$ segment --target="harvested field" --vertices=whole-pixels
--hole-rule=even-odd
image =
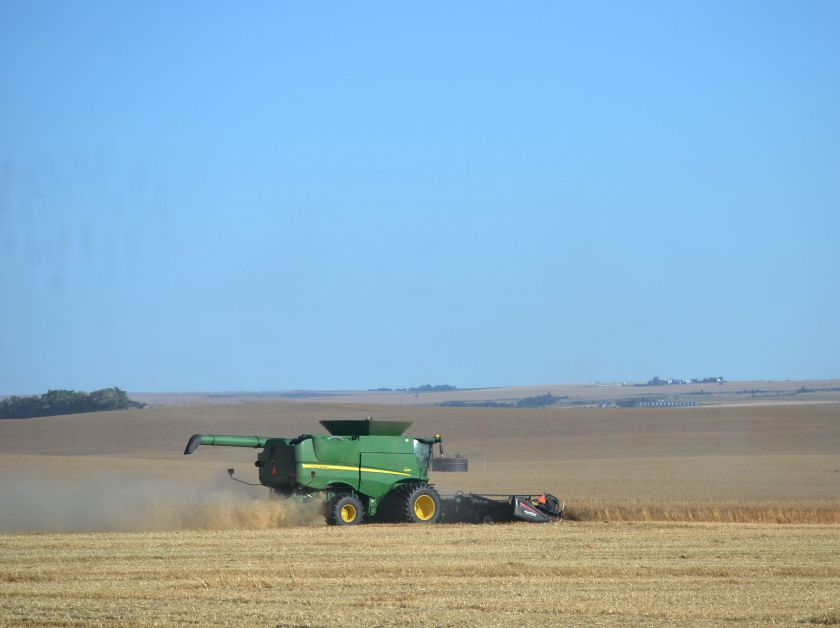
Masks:
[[[274,403],[266,404],[160,407],[144,410],[0,422],[0,625],[189,624],[320,626],[359,625],[443,625],[813,623],[840,623],[840,404],[788,404],[709,408],[504,410]],[[186,459],[181,451],[194,432],[287,435],[321,431],[317,419],[368,416],[414,420],[413,435],[443,433],[448,454],[462,452],[470,458],[470,472],[431,475],[442,493],[463,490],[503,492],[553,492],[566,502],[571,521],[555,524],[400,526],[367,525],[350,529],[326,528],[316,512],[266,500],[266,490],[229,482],[225,469],[234,466],[240,478],[255,481],[254,450],[205,447]]]
[[[321,526],[249,531],[0,536],[0,619],[4,625],[42,624],[73,625],[94,623],[319,626],[360,625],[491,625],[797,623],[831,623],[840,620],[840,530],[837,526],[692,524],[642,524],[563,523],[542,525],[444,526],[373,525],[344,530]]]
[[[289,436],[322,431],[318,419],[372,417],[414,421],[410,434],[444,434],[446,454],[463,453],[471,460],[469,473],[435,473],[432,480],[444,491],[539,492],[548,489],[570,504],[595,500],[612,502],[711,501],[729,500],[755,502],[840,500],[840,404],[781,404],[770,406],[687,408],[490,410],[486,409],[367,406],[289,403],[224,406],[187,406],[0,422],[0,470],[7,478],[12,472],[55,487],[59,481],[82,486],[92,477],[149,478],[162,481],[219,479],[227,483],[225,468],[234,466],[242,478],[255,481],[254,450],[207,447],[186,458],[181,454],[190,434],[200,432]]]

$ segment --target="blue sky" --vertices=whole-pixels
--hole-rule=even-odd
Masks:
[[[448,383],[467,387],[722,375],[731,379],[840,378],[840,253],[840,4],[835,2],[347,3],[0,2],[0,395],[111,386],[137,391],[330,389]]]

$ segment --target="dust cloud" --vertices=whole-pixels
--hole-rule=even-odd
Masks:
[[[0,533],[43,532],[109,532],[240,529],[258,529],[323,524],[319,502],[308,502],[270,497],[267,489],[251,492],[220,483],[197,484],[188,482],[145,479],[126,474],[92,475],[84,477],[39,476],[3,473],[0,485]]]

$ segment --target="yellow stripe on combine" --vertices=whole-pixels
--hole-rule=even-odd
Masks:
[[[373,473],[390,474],[411,477],[411,474],[407,473],[388,470],[361,467],[337,465],[302,463],[302,468],[307,469],[316,469],[339,470],[357,471]]]

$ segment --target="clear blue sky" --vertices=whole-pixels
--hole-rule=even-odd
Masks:
[[[463,387],[724,375],[729,379],[838,378],[840,369],[840,3],[834,1],[513,3],[72,2],[0,1],[0,394],[44,392],[48,388],[92,389],[115,385],[134,391],[327,389],[450,383]]]

